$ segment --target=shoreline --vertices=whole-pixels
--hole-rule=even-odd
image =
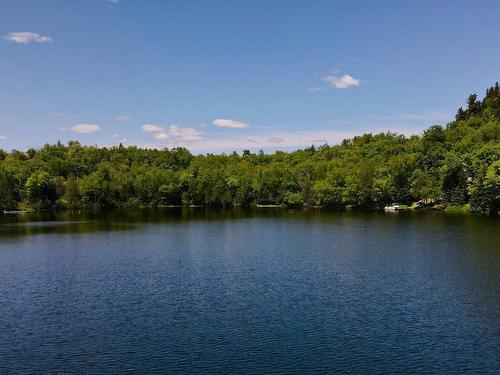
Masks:
[[[295,210],[322,210],[326,212],[377,212],[392,215],[402,212],[410,212],[414,213],[429,212],[440,212],[450,214],[487,216],[494,217],[498,215],[476,212],[472,211],[469,205],[457,206],[449,206],[439,205],[439,207],[422,207],[402,206],[396,210],[388,210],[383,207],[373,208],[346,206],[337,207],[321,206],[287,206],[283,204],[256,204],[254,205],[240,205],[222,206],[200,205],[148,205],[109,207],[51,207],[38,209],[20,210],[4,210],[0,215],[5,217],[10,216],[12,217],[30,215],[28,214],[67,212],[102,212],[104,213],[116,211],[137,210],[177,209],[184,209],[188,210],[195,209],[227,210],[236,209],[250,210],[254,209],[261,210],[272,209]]]

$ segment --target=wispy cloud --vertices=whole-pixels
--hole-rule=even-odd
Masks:
[[[172,124],[166,129],[160,126],[152,124],[145,124],[141,126],[143,130],[148,133],[152,133],[154,139],[162,141],[169,140],[169,143],[175,144],[198,141],[203,139],[203,133],[198,130],[194,128],[188,127],[180,127],[176,124]]]
[[[31,42],[43,43],[54,42],[52,38],[48,36],[41,35],[37,33],[31,32],[11,32],[1,38],[5,40],[16,43],[21,44],[27,44]]]
[[[7,137],[3,135],[0,135],[0,140],[4,140],[8,138]]]
[[[212,123],[214,126],[226,128],[247,128],[249,125],[246,123],[241,121],[228,119],[215,119]]]
[[[121,0],[105,0],[107,4],[107,5],[109,8],[113,8],[119,5],[120,1]]]
[[[298,131],[274,128],[270,128],[263,131],[255,129],[234,133],[229,136],[219,137],[215,134],[202,134],[199,130],[191,128],[183,128],[173,125],[159,132],[151,133],[152,143],[140,143],[131,140],[128,144],[150,148],[157,148],[181,146],[185,146],[192,152],[196,154],[213,153],[240,151],[247,149],[256,151],[260,149],[270,152],[277,150],[292,150],[309,146],[313,144],[319,146],[326,143],[332,145],[340,143],[342,140],[366,133],[379,133],[392,132],[408,136],[421,133],[422,127],[414,125],[397,123],[391,124],[375,124],[371,123],[351,129],[339,130],[329,130],[320,128]],[[161,139],[155,139],[156,134],[166,134],[157,137]]]
[[[411,113],[407,113],[399,114],[398,117],[400,120],[411,121],[449,121],[453,118],[453,114],[436,111],[429,111],[427,112],[417,113],[413,114]]]
[[[372,118],[378,120],[388,121],[421,122],[427,123],[434,122],[441,122],[452,121],[454,114],[441,111],[435,111],[431,110],[429,111],[425,111],[413,113],[409,113],[389,114],[383,115],[373,114],[369,116]]]
[[[160,126],[152,124],[143,124],[142,126],[142,130],[145,132],[152,133],[164,131],[162,130],[164,129]]]
[[[94,124],[76,124],[71,128],[74,132],[78,133],[85,134],[95,133],[101,130],[101,126]]]
[[[274,136],[268,139],[268,143],[273,143],[277,144],[278,143],[282,143],[284,140],[281,138]]]
[[[312,131],[296,132],[281,132],[265,135],[252,134],[250,139],[248,134],[244,136],[238,137],[216,138],[210,137],[191,144],[188,148],[195,153],[218,152],[223,152],[240,151],[246,149],[258,150],[259,149],[269,150],[286,149],[294,149],[300,147],[306,147],[312,144],[320,145],[325,143],[334,144],[340,142],[342,139],[351,137],[357,134],[357,132],[338,132],[317,130]]]
[[[67,115],[63,112],[56,112],[52,114],[54,115],[52,116],[59,117],[64,117]]]
[[[320,92],[325,90],[324,88],[320,87],[314,87],[309,89],[306,91],[313,92]]]
[[[348,74],[345,74],[339,77],[332,75],[328,75],[322,78],[323,81],[327,82],[327,84],[331,87],[339,89],[344,89],[355,86],[360,86],[361,84],[361,80],[355,78]]]
[[[198,141],[203,139],[203,133],[193,128],[181,128],[174,124],[170,126],[169,130],[169,134],[175,139],[180,142],[183,142]]]
[[[110,137],[112,138],[116,141],[122,143],[127,143],[127,139],[124,138],[118,134],[114,134]]]
[[[133,118],[129,115],[119,115],[115,117],[115,120],[120,121],[127,121],[132,119]]]
[[[255,132],[240,134],[237,136],[220,137],[210,136],[193,143],[188,146],[191,151],[195,153],[240,151],[246,149],[256,150],[261,149],[269,151],[276,150],[292,150],[298,148],[307,147],[312,144],[319,146],[326,143],[332,145],[340,143],[344,139],[350,138],[365,133],[380,133],[388,131],[406,135],[417,134],[422,130],[418,127],[401,126],[397,124],[389,125],[380,124],[374,125],[370,123],[370,125],[354,129],[338,130],[313,129],[300,131],[296,131],[280,130],[276,129],[263,132]]]
[[[169,136],[166,132],[162,131],[160,132],[159,132],[155,134],[154,133],[154,138],[158,140],[165,140],[169,138]]]
[[[332,122],[330,123],[341,125],[353,125],[353,122],[349,120],[335,119],[329,121]]]

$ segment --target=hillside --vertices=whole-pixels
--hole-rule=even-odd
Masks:
[[[500,207],[500,90],[498,83],[487,90],[484,99],[478,100],[475,94],[469,96],[466,107],[458,110],[456,120],[444,126],[432,125],[420,136],[407,137],[393,133],[367,134],[345,140],[340,145],[313,147],[288,153],[279,151],[271,155],[246,151],[242,154],[194,156],[185,148],[159,150],[130,147],[103,148],[83,146],[77,142],[44,146],[39,150],[16,151],[8,152],[0,150],[0,209],[27,207],[34,209],[84,207],[100,208],[160,205],[212,205],[217,206],[271,204],[291,206],[308,206],[378,208],[393,202],[410,205],[415,202],[430,206],[440,202],[442,207],[460,207],[468,203],[473,211],[497,213]]]

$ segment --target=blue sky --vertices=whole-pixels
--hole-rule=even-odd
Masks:
[[[435,123],[446,124],[471,91],[483,95],[486,88],[500,79],[500,1],[254,1],[135,1],[131,0],[43,1],[0,1],[0,149],[24,149],[60,141],[77,140],[84,144],[115,145],[120,143],[151,147],[186,146],[195,153],[218,152],[246,149],[287,150],[327,141],[331,144],[364,132],[394,131],[405,134],[415,134]]]

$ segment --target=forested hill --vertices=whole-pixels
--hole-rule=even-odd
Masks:
[[[378,208],[390,203],[430,205],[438,204],[442,207],[462,207],[469,204],[473,211],[497,213],[500,208],[500,91],[498,82],[480,101],[475,94],[468,97],[466,109],[459,108],[455,120],[444,127],[437,125],[431,126],[420,136],[407,137],[393,133],[365,134],[332,146],[311,147],[293,152],[277,152],[271,155],[246,151],[242,154],[193,156],[187,149],[179,148],[160,150],[125,147],[102,148],[83,146],[77,142],[45,146],[38,150],[0,152],[0,209],[68,207],[89,207],[96,208],[156,205],[212,205],[217,206],[267,204],[277,204],[291,206],[314,206]]]

